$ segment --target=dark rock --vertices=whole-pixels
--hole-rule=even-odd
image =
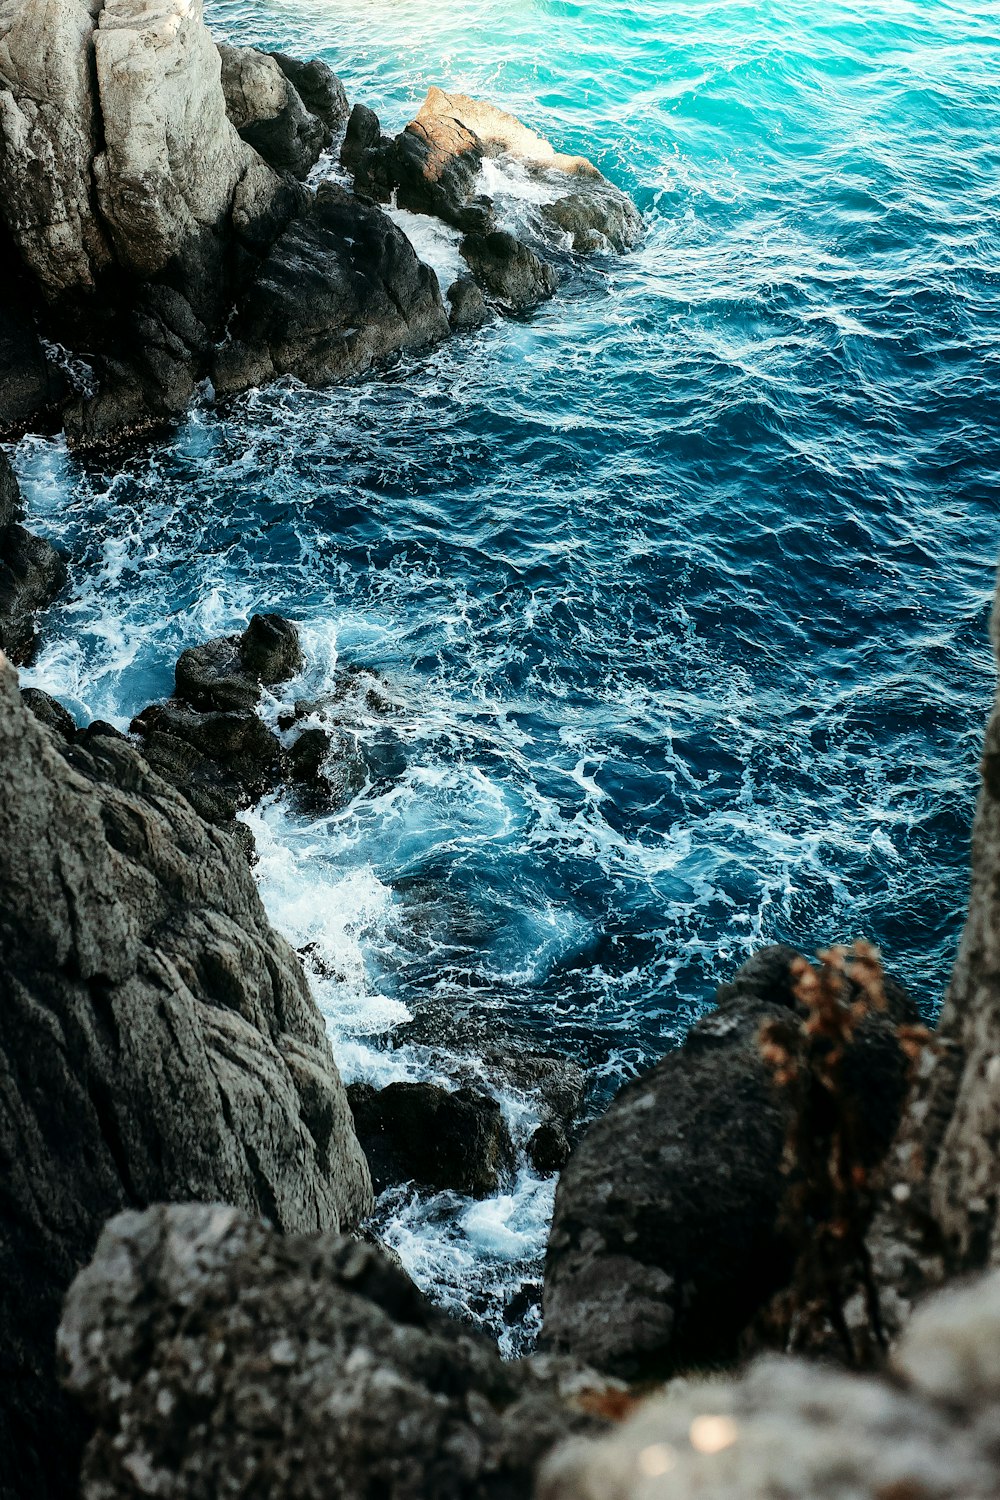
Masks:
[[[268,925],[252,877],[229,835],[207,826],[125,739],[92,732],[67,743],[45,728],[21,702],[14,670],[0,664],[0,758],[5,791],[0,800],[0,1310],[0,1493],[43,1497],[73,1495],[81,1423],[59,1396],[54,1373],[54,1335],[64,1291],[93,1251],[102,1223],[121,1209],[170,1199],[229,1200],[289,1231],[351,1226],[371,1205],[369,1180],[324,1028],[297,958]]]
[[[348,1093],[358,1133],[368,1159],[376,1192],[391,1184],[412,1180],[435,1191],[449,1189],[480,1198],[493,1195],[515,1167],[514,1147],[497,1100],[467,1087],[453,1092],[428,1083],[396,1083],[378,1091],[366,1083],[350,1085]]]
[[[628,1375],[663,1375],[686,1366],[733,1358],[743,1328],[792,1273],[793,1251],[778,1221],[788,1187],[781,1166],[793,1108],[788,1090],[779,1090],[758,1046],[761,1023],[789,1017],[795,1006],[788,969],[793,949],[765,949],[720,990],[718,1008],[694,1025],[683,1047],[622,1089],[605,1115],[588,1128],[560,1177],[547,1255],[544,1332],[549,1343],[605,1370]],[[844,1084],[861,1117],[868,1166],[875,1165],[888,1149],[898,1123],[906,1088],[906,1061],[897,1039],[893,1015],[870,1014],[861,1025],[844,1063]],[[892,985],[896,1015],[913,1014],[910,1001]]]
[[[347,125],[341,151],[341,165],[353,174],[364,152],[380,146],[382,140],[380,121],[374,111],[358,102],[352,109]]]
[[[448,288],[449,320],[454,331],[469,331],[481,327],[486,321],[489,315],[481,290],[472,276],[461,276]]]
[[[249,711],[260,701],[262,684],[272,686],[296,674],[304,665],[297,627],[277,614],[261,615],[254,615],[243,634],[217,638],[182,653],[175,668],[175,691],[178,698],[198,709],[236,710]]]
[[[477,281],[491,297],[511,311],[526,311],[554,294],[558,283],[555,271],[526,245],[505,230],[497,230],[485,235],[467,235],[460,244],[460,253],[470,267]]]
[[[322,776],[323,769],[331,749],[331,737],[321,728],[315,727],[304,731],[294,743],[289,752],[289,774],[292,780],[305,783],[318,781]]]
[[[309,211],[286,228],[238,301],[230,341],[217,352],[213,377],[219,394],[243,389],[289,373],[313,385],[348,380],[398,351],[427,347],[447,336],[450,330],[434,271],[420,262],[406,237],[379,207],[361,202],[335,184],[322,184]]]
[[[66,561],[60,552],[47,541],[32,534],[15,521],[0,528],[0,648],[16,664],[25,664],[33,658],[37,642],[35,626],[35,614],[55,598],[66,581],[67,573]],[[17,503],[11,500],[9,473],[4,473],[5,509],[12,514],[17,513]]]
[[[42,724],[66,741],[71,741],[77,733],[77,727],[71,715],[59,701],[42,690],[35,688],[22,689],[21,697],[24,704]]]
[[[57,407],[66,394],[65,384],[58,372],[49,364],[32,320],[22,308],[30,293],[20,279],[15,285],[15,298],[0,303],[0,437],[16,438],[29,431],[50,431]]]
[[[541,1175],[552,1175],[563,1169],[570,1157],[570,1146],[562,1126],[557,1121],[545,1121],[536,1130],[528,1142],[527,1152],[529,1161]]]
[[[324,145],[328,145],[344,127],[350,111],[346,93],[340,80],[328,65],[317,59],[302,61],[276,50],[271,55],[302,100],[307,110],[322,122],[326,132]]]
[[[292,60],[246,48],[219,45],[227,115],[244,140],[274,169],[304,179],[332,137],[332,127],[307,106],[291,75]],[[328,113],[336,118],[335,90],[330,85],[323,91],[322,64],[315,63],[313,74],[306,75],[307,83],[312,82]],[[328,69],[324,70],[336,85],[335,77]],[[302,72],[310,65],[301,63]]]
[[[5,452],[0,449],[0,531],[5,531],[7,527],[23,519],[23,510],[19,486],[15,473]]]
[[[213,822],[229,822],[238,810],[251,805],[279,785],[286,771],[285,751],[279,740],[252,711],[212,711],[200,713],[178,703],[151,705],[132,721],[131,730],[142,739],[146,757],[153,769],[183,792],[202,817]]]
[[[168,1500],[208,1500],[253,1489],[275,1500],[509,1500],[530,1494],[540,1458],[570,1431],[598,1430],[602,1424],[561,1395],[559,1368],[501,1361],[493,1344],[432,1308],[402,1271],[371,1246],[334,1235],[282,1236],[228,1208],[159,1208],[121,1215],[106,1228],[95,1259],[71,1289],[59,1337],[59,1354],[66,1384],[96,1423],[83,1468],[82,1500],[132,1500],[140,1472],[144,1491]]]

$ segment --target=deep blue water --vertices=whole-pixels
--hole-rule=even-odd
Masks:
[[[394,1021],[436,1005],[494,1026],[510,1019],[591,1068],[599,1095],[675,1041],[717,983],[762,942],[872,938],[929,1011],[940,1001],[961,923],[978,751],[993,678],[985,631],[1000,518],[1000,14],[994,4],[906,0],[841,3],[592,3],[211,0],[209,22],[232,39],[324,57],[393,130],[407,120],[431,83],[496,99],[568,149],[587,153],[640,204],[647,236],[635,254],[589,263],[530,321],[501,323],[352,388],[312,393],[287,384],[194,415],[174,436],[107,472],[77,464],[56,442],[28,439],[16,454],[36,523],[74,551],[74,597],[51,610],[35,679],[79,713],[121,722],[168,687],[182,646],[275,607],[302,621],[313,666],[290,698],[328,681],[338,660],[368,663],[391,682],[410,769],[395,788],[364,795],[344,815],[309,823],[278,800],[255,812],[262,891],[277,924],[324,959],[315,983],[347,1074],[412,1077],[428,1064],[420,1052],[383,1050]],[[401,1194],[383,1204],[382,1224],[422,1280],[454,1304],[481,1295],[494,1318],[506,1290],[536,1268],[552,1188],[523,1173],[514,1191],[484,1206]],[[518,1130],[530,1128],[531,1104],[504,1095]]]

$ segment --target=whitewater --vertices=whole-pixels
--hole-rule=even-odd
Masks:
[[[78,718],[127,726],[133,713],[169,692],[179,651],[273,609],[301,623],[307,670],[264,705],[273,724],[293,700],[319,696],[346,663],[370,667],[387,681],[404,772],[371,784],[342,812],[308,818],[277,796],[247,814],[260,854],[256,875],[271,919],[302,953],[347,1079],[456,1078],[456,1064],[498,1092],[517,1140],[529,1137],[538,1101],[489,1075],[485,1044],[550,1051],[586,1069],[591,1109],[680,1038],[723,979],[760,944],[870,937],[931,1016],[940,1002],[964,910],[977,757],[993,678],[986,629],[1000,509],[1000,17],[994,5],[920,0],[862,3],[545,3],[211,0],[207,19],[221,39],[324,58],[392,132],[408,121],[431,84],[495,100],[569,151],[586,154],[639,204],[646,232],[633,254],[589,261],[530,319],[502,321],[350,387],[312,392],[289,381],[216,406],[209,391],[175,431],[112,462],[74,458],[60,440],[27,437],[13,453],[33,526],[72,554],[72,587],[42,621],[43,652],[21,679],[58,695]],[[482,1202],[393,1188],[378,1203],[378,1230],[437,1299],[492,1326],[509,1352],[530,1341],[553,1185],[525,1168],[504,1193]],[[457,267],[454,237],[416,215],[398,219],[443,280]],[[489,184],[515,219],[531,190],[511,177]],[[387,723],[375,715],[356,732],[376,741]]]

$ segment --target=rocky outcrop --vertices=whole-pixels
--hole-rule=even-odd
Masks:
[[[312,385],[342,381],[370,370],[375,364],[398,352],[426,348],[448,336],[450,329],[435,274],[419,260],[408,239],[380,208],[362,204],[338,185],[322,183],[308,211],[289,225],[238,300],[229,342],[217,353],[212,376],[218,393],[232,393],[289,373]]]
[[[0,648],[14,663],[25,664],[31,660],[37,644],[35,617],[37,611],[52,601],[65,583],[67,571],[65,559],[49,542],[32,534],[20,524],[23,514],[17,481],[6,455],[0,452]]]
[[[890,1331],[904,1323],[913,1300],[948,1278],[982,1268],[1000,1266],[1000,1199],[997,1176],[997,1143],[1000,1138],[1000,765],[1000,693],[987,728],[981,764],[981,782],[974,826],[969,907],[953,974],[937,1028],[923,1052],[916,1085],[894,1150],[884,1200],[870,1239],[879,1281],[882,1315]],[[995,604],[992,625],[993,645],[1000,656],[1000,610]]]
[[[121,1216],[107,1227],[92,1265],[78,1279],[69,1295],[58,1341],[66,1385],[85,1405],[97,1428],[84,1460],[83,1500],[151,1493],[168,1500],[209,1500],[253,1486],[274,1500],[350,1500],[372,1494],[395,1500],[505,1500],[529,1494],[538,1460],[562,1435],[599,1426],[554,1369],[502,1362],[491,1342],[431,1308],[402,1272],[370,1246],[334,1235],[282,1237],[229,1208],[160,1208]]]
[[[513,1142],[497,1100],[481,1091],[465,1087],[452,1091],[433,1084],[399,1082],[380,1089],[362,1083],[350,1085],[348,1093],[358,1135],[368,1160],[376,1192],[391,1184],[412,1181],[432,1191],[451,1190],[481,1199],[493,1195],[513,1176],[516,1161]]]
[[[803,1500],[989,1500],[1000,1492],[996,1429],[1000,1384],[996,1352],[1000,1328],[1000,1279],[995,1275],[934,1299],[918,1311],[894,1355],[894,1380],[855,1377],[817,1363],[768,1357],[735,1378],[678,1382],[640,1408],[621,1428],[599,1441],[574,1440],[562,1446],[545,1462],[536,1493],[539,1500],[762,1500],[781,1495]]]
[[[230,834],[207,826],[126,740],[99,724],[69,740],[57,725],[51,731],[22,704],[13,668],[0,659],[0,758],[5,769],[0,811],[0,1387],[0,1491],[39,1495],[68,1493],[78,1426],[56,1400],[52,1346],[61,1298],[110,1214],[160,1200],[224,1200],[263,1215],[287,1232],[347,1227],[368,1210],[371,1184],[323,1025],[297,958],[268,925],[250,873]]]
[[[761,1047],[762,1026],[798,1015],[790,968],[797,956],[791,949],[771,948],[755,956],[718,995],[716,1009],[693,1026],[683,1046],[622,1090],[606,1114],[589,1127],[559,1180],[547,1258],[543,1332],[548,1343],[608,1371],[634,1378],[732,1359],[749,1319],[791,1276],[794,1246],[780,1217],[789,1185],[782,1166],[795,1106],[790,1091],[778,1087]],[[896,1024],[917,1019],[915,1009],[900,988],[888,983],[889,1012],[866,1017],[846,1061],[846,1086],[862,1122],[866,1166],[873,1167],[890,1147],[900,1116],[907,1083],[906,1060],[897,1040]]]
[[[329,68],[320,62],[300,63],[281,54],[265,54],[253,49],[221,45],[222,81],[228,118],[241,137],[277,172],[289,172],[300,179],[305,177],[346,121],[349,109],[342,85]]]

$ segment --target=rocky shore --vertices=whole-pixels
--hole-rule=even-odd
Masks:
[[[580,1127],[585,1078],[572,1063],[525,1050],[517,1036],[432,1033],[450,1051],[450,1084],[343,1085],[300,955],[268,924],[253,878],[254,843],[239,814],[275,788],[309,808],[336,808],[406,768],[388,684],[359,667],[344,669],[335,691],[264,723],[262,700],[304,665],[295,622],[258,613],[241,633],[192,643],[177,661],[172,696],[139,712],[126,735],[101,722],[79,728],[61,703],[17,679],[35,646],[38,614],[65,585],[65,559],[26,529],[14,472],[0,454],[0,1494],[29,1497],[357,1496],[564,1500],[704,1496],[986,1500],[1000,1493],[1000,1308],[997,1143],[1000,1138],[1000,706],[986,733],[967,926],[937,1030],[863,942],[807,959],[789,947],[767,947],[735,973],[680,1047],[624,1088],[602,1116]],[[583,158],[569,157],[495,106],[433,88],[413,121],[392,138],[322,63],[215,44],[198,2],[0,5],[1,434],[63,428],[74,447],[114,444],[181,415],[206,380],[218,398],[285,375],[313,383],[350,379],[499,315],[520,316],[557,291],[576,255],[624,253],[641,233],[636,209]],[[527,1160],[558,1180],[543,1287],[539,1352],[505,1362],[488,1336],[432,1307],[367,1225],[377,1191],[406,1182],[488,1198]],[[477,1052],[539,1100],[539,1129],[520,1142],[462,1057]],[[447,225],[468,272],[444,288],[393,217],[400,209]],[[532,212],[514,222],[484,184],[508,174],[533,183]],[[373,741],[353,732],[361,711],[385,724]]]

